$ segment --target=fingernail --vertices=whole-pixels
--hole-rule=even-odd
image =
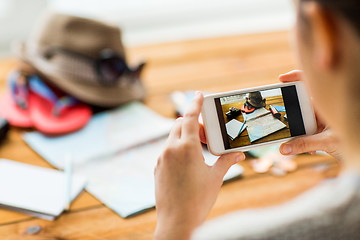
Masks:
[[[292,151],[292,149],[290,145],[288,144],[284,144],[282,148],[282,153],[285,154],[290,154]]]
[[[237,155],[236,159],[236,163],[237,163],[245,159],[245,158],[244,154],[241,154]]]
[[[196,91],[196,95],[199,96],[203,93],[200,91]]]

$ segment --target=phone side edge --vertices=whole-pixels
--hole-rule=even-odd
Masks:
[[[223,139],[221,131],[220,124],[218,118],[214,99],[215,97],[211,95],[204,97],[204,101],[202,109],[202,114],[204,125],[205,133],[207,141],[207,146],[209,151],[213,154],[219,156],[225,152],[225,147],[223,143]]]
[[[296,87],[298,95],[298,98],[304,125],[305,129],[306,135],[311,135],[315,133],[317,129],[317,127],[314,109],[312,105],[311,99],[308,93],[305,85],[301,82],[296,82]]]

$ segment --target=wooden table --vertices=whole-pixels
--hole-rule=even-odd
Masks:
[[[174,117],[174,108],[169,99],[170,94],[175,90],[200,90],[208,92],[224,91],[273,83],[277,82],[277,76],[294,68],[294,64],[288,43],[288,32],[276,32],[260,34],[189,41],[131,48],[127,52],[129,60],[134,63],[141,59],[146,59],[148,63],[143,76],[148,92],[148,96],[145,102],[147,106],[167,117]],[[124,219],[117,215],[88,193],[84,191],[73,203],[69,212],[63,214],[55,221],[47,221],[10,211],[0,209],[0,239],[102,239],[151,239],[156,223],[156,212],[152,210],[128,219]],[[216,203],[208,218],[212,218],[239,209],[268,206],[284,202],[292,198],[326,178],[338,175],[339,167],[336,161],[330,157],[318,155],[302,155],[295,158],[299,165],[298,170],[283,177],[276,177],[268,173],[262,174],[254,173],[247,161],[242,164],[246,170],[243,178],[228,183],[223,186]],[[0,157],[51,168],[49,164],[25,144],[21,137],[24,130],[16,128],[12,128],[7,139],[0,147]],[[0,76],[1,90],[5,87],[4,79],[7,73],[14,65],[14,59],[1,59],[0,64]],[[41,231],[34,235],[27,234],[26,229],[32,226],[41,226]]]

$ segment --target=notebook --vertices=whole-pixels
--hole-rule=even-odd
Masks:
[[[248,127],[247,129],[249,138],[251,143],[262,138],[278,131],[284,128],[286,128],[286,125],[279,120],[274,117],[273,117],[271,113],[269,113],[253,119],[247,121],[247,125]]]
[[[275,105],[271,105],[279,112],[286,112],[285,106]]]
[[[45,168],[35,166],[18,162],[5,159],[0,159],[0,207],[7,209],[16,211],[45,219],[49,220],[53,220],[62,213],[66,205],[66,197],[65,174],[61,171]],[[85,179],[84,177],[72,175],[71,200],[75,199],[85,186]]]
[[[247,126],[242,122],[235,119],[233,119],[224,125],[226,125],[226,127],[227,133],[230,139],[233,140],[238,136],[245,130]]]

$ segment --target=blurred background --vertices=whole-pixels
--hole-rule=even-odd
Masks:
[[[218,0],[130,0],[53,0],[0,0],[0,56],[6,56],[10,54],[10,44],[12,40],[25,40],[32,26],[36,21],[37,17],[46,9],[88,17],[92,17],[113,22],[123,28],[123,39],[126,46],[136,46],[193,39],[263,32],[286,30],[293,26],[294,16],[292,1],[286,0],[228,0],[224,1]]]
[[[162,119],[161,116],[173,119],[183,113],[193,96],[195,90],[212,93],[277,83],[279,74],[297,68],[289,44],[289,31],[294,24],[295,14],[292,0],[72,0],[0,0],[0,112],[16,114],[18,109],[29,125],[23,128],[11,127],[6,138],[0,147],[0,157],[37,166],[63,168],[66,157],[57,153],[79,153],[80,168],[89,180],[87,188],[74,202],[64,217],[52,222],[32,218],[20,213],[0,209],[0,235],[13,239],[33,238],[52,239],[90,239],[94,238],[119,239],[152,239],[156,221],[156,211],[150,211],[130,220],[116,216],[116,212],[123,216],[154,206],[153,187],[153,167],[163,147],[154,140],[164,135],[163,129],[168,127],[163,121],[173,124],[172,120]],[[39,121],[29,112],[36,107],[20,110],[11,95],[13,85],[7,83],[17,83],[20,100],[26,100],[26,85],[23,78],[15,77],[7,78],[9,72],[23,67],[11,50],[11,42],[25,41],[42,13],[47,9],[62,13],[112,22],[122,29],[126,55],[126,63],[133,69],[145,60],[146,64],[139,76],[145,87],[146,96],[143,102],[135,104],[135,111],[122,113],[121,108],[103,112],[113,121],[102,121],[104,115],[100,115],[89,125],[90,135],[82,135],[80,131],[69,135],[49,138],[38,133],[49,123],[53,127],[52,131],[59,131],[55,121],[62,125],[66,119],[76,123],[76,129],[83,127],[88,118],[78,124],[79,117],[53,118],[53,108],[39,101],[37,106],[44,110],[44,121]],[[322,179],[334,177],[340,169],[337,160],[321,155],[304,155],[294,158],[282,158],[278,152],[278,146],[252,151],[253,157],[235,166],[238,170],[232,176],[242,175],[241,180],[235,180],[224,186],[210,217],[241,209],[264,207],[284,202],[316,184]],[[96,74],[65,63],[62,72]],[[55,78],[50,76],[43,83],[50,88],[56,86]],[[58,81],[66,80],[60,71]],[[38,72],[51,69],[39,66]],[[81,81],[74,81],[81,90]],[[69,94],[68,89],[57,89]],[[63,66],[55,61],[54,67]],[[33,95],[44,96],[31,90]],[[96,112],[103,108],[92,108]],[[104,87],[99,80],[99,88]],[[14,119],[21,119],[15,114]],[[65,129],[64,134],[70,131]]]

